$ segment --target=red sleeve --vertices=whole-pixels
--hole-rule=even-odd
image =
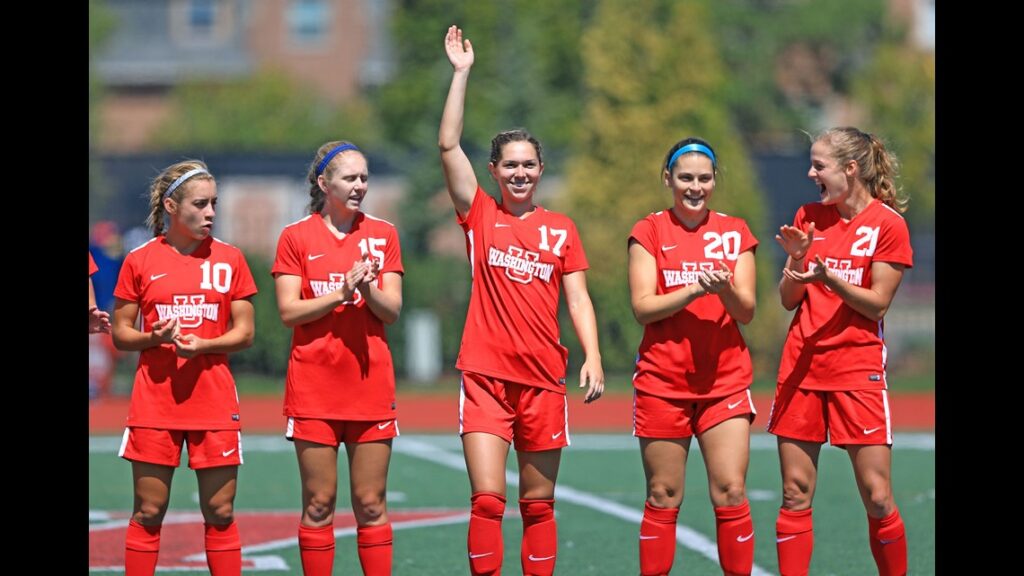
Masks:
[[[758,246],[759,242],[750,230],[745,220],[741,219],[738,219],[739,227],[739,232],[741,237],[740,248],[740,253],[748,251],[756,252],[756,247]]]
[[[642,219],[635,224],[630,234],[629,238],[636,240],[647,252],[653,256],[657,255],[657,234],[652,220],[649,216]]]
[[[301,251],[298,245],[297,232],[296,224],[283,230],[279,239],[274,263],[270,274],[276,278],[279,274],[302,276]]]
[[[469,230],[475,227],[481,218],[485,208],[484,204],[489,200],[492,204],[496,204],[492,198],[478,185],[474,198],[469,211],[463,219],[456,210],[456,219],[459,225],[465,230]]]
[[[139,270],[137,270],[138,266],[138,259],[135,252],[130,252],[125,259],[119,272],[118,279],[113,294],[117,298],[133,302],[139,302],[141,295]]]
[[[879,231],[878,244],[871,261],[887,262],[904,265],[909,268],[913,267],[912,250],[909,235],[909,231],[905,221],[902,217],[888,218],[882,222]]]
[[[236,273],[236,279],[233,283],[234,289],[232,295],[232,300],[239,300],[257,293],[258,290],[251,272],[243,253],[240,251],[237,252]]]
[[[589,266],[582,243],[574,223],[570,221],[568,227],[569,239],[567,243],[565,257],[563,267],[563,274],[566,274],[582,270],[586,270]]]
[[[98,268],[91,253],[92,252],[88,253],[89,257],[89,276],[93,275],[94,273],[98,271]]]
[[[806,221],[806,215],[805,206],[801,206],[798,210],[795,215],[794,220],[792,225],[797,228],[805,232],[806,232],[808,228],[809,222]]]
[[[401,251],[398,234],[394,226],[389,226],[384,249],[385,251],[384,265],[380,272],[382,274],[387,272],[404,273],[404,270],[401,259]]]

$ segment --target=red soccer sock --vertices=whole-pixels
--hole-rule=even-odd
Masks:
[[[229,525],[217,525],[205,524],[205,547],[208,566],[212,576],[241,576],[241,541],[236,522],[232,521]]]
[[[495,493],[479,492],[471,496],[471,513],[467,541],[467,547],[471,572],[475,576],[500,576],[503,554],[503,542],[501,524],[505,508],[505,497]]]
[[[372,526],[361,526],[357,528],[357,543],[359,559],[365,576],[390,576],[392,571],[393,530],[390,522],[382,525]]]
[[[554,573],[557,553],[557,525],[554,515],[554,499],[520,499],[520,509],[523,522],[523,537],[521,549],[521,563],[524,576],[548,576]]]
[[[126,534],[125,569],[126,576],[151,576],[155,573],[160,545],[160,536],[161,526],[146,526],[138,523],[132,518],[129,522]]]
[[[801,511],[796,511],[780,508],[776,526],[776,538],[780,572],[781,576],[807,576],[814,545],[812,512],[811,508]]]
[[[717,532],[717,542],[720,564],[725,575],[732,576],[748,575],[752,572],[754,551],[754,529],[750,512],[749,502],[745,499],[741,504],[733,506],[715,508]]]
[[[882,519],[868,518],[870,547],[876,563],[880,576],[904,576],[907,572],[907,551],[904,524],[897,508],[889,515]]]
[[[675,531],[679,508],[657,508],[646,502],[639,535],[639,548],[640,568],[642,576],[663,576],[669,573],[673,564],[676,547]]]
[[[335,540],[333,532],[333,524],[319,528],[309,527],[300,524],[298,534],[300,553],[304,576],[330,576],[332,572],[335,549]]]

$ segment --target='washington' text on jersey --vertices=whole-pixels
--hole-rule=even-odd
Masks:
[[[714,270],[714,262],[681,262],[681,269],[664,269],[662,272],[666,287],[671,287],[694,284],[698,282],[698,276],[701,271],[710,272]]]
[[[825,258],[824,260],[827,269],[834,274],[848,283],[857,286],[861,286],[863,281],[864,267],[852,268],[852,259],[847,259]],[[809,262],[808,267],[809,271],[813,271],[817,265],[813,262]]]
[[[539,262],[540,253],[527,251],[519,247],[509,246],[506,253],[491,246],[488,252],[488,265],[496,267],[505,268],[506,274],[512,280],[523,283],[530,283],[533,277],[539,278],[549,283],[554,269],[554,264]]]
[[[205,318],[214,322],[218,320],[220,303],[205,303],[205,295],[175,295],[173,298],[174,304],[155,304],[159,319],[163,320],[174,317],[178,318],[181,327],[192,328],[198,327]]]

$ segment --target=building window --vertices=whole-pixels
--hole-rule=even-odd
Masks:
[[[190,0],[188,8],[188,24],[191,34],[198,37],[206,37],[210,36],[213,30],[216,19],[217,7],[215,0]]]
[[[318,45],[323,43],[327,36],[331,15],[330,7],[326,0],[291,0],[288,7],[287,19],[289,30],[289,36],[293,44],[303,46]]]

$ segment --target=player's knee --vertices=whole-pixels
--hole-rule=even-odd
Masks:
[[[201,508],[205,521],[210,524],[222,525],[229,524],[234,520],[233,513],[233,500],[228,500],[224,501],[211,501]]]
[[[742,504],[746,499],[745,482],[741,479],[717,483],[712,491],[712,499],[715,506],[736,506]]]
[[[137,522],[143,525],[150,526],[161,525],[167,510],[168,500],[159,501],[157,500],[144,500],[138,503],[137,509],[133,515],[133,519]]]
[[[880,518],[889,515],[895,507],[890,487],[887,482],[867,487],[867,497],[865,500],[865,504],[868,514],[874,517]]]
[[[360,525],[372,524],[383,516],[386,510],[386,503],[384,494],[376,492],[369,492],[361,494],[355,494],[353,498],[353,511],[356,517],[357,521]]]
[[[334,510],[336,498],[334,492],[314,492],[310,497],[305,507],[305,511],[307,518],[315,523],[327,522],[333,519]]]
[[[802,510],[810,507],[813,485],[808,479],[800,478],[790,478],[783,481],[783,507],[792,510]]]
[[[678,508],[683,500],[683,495],[682,491],[673,485],[655,480],[651,482],[648,487],[648,496],[647,501],[653,506],[657,508]]]

